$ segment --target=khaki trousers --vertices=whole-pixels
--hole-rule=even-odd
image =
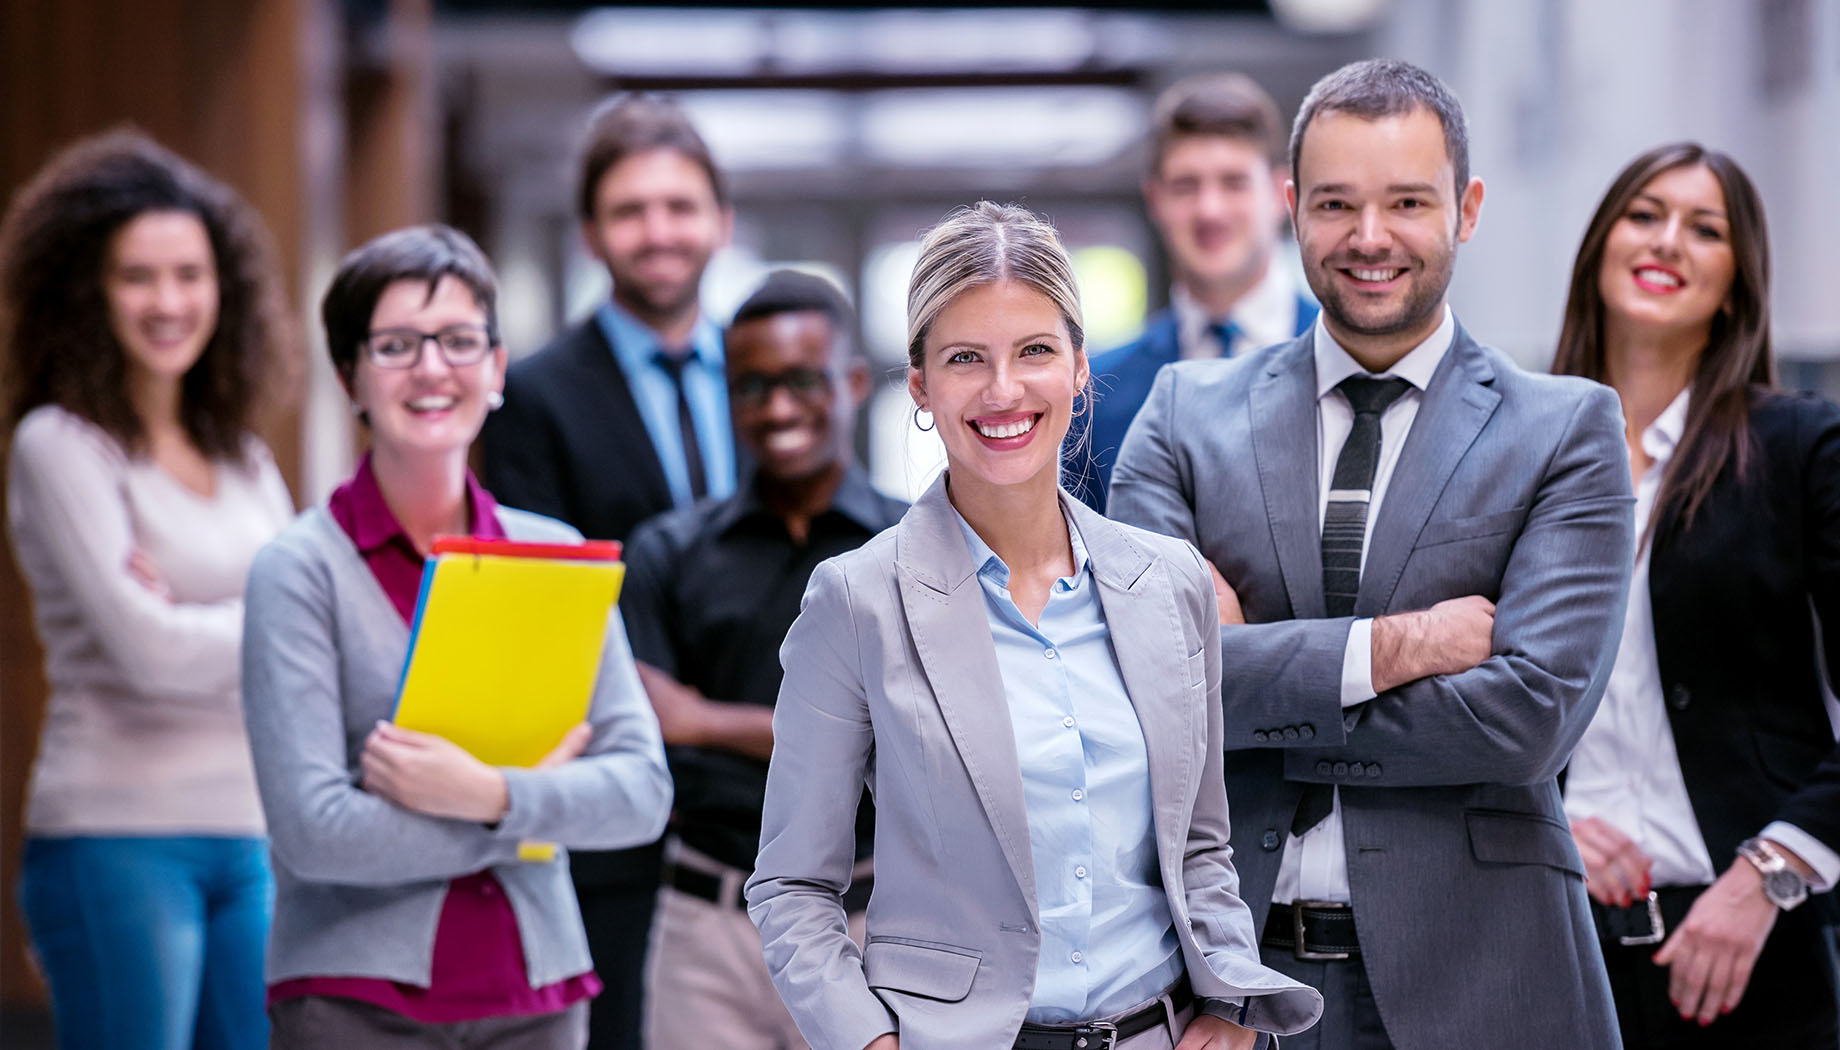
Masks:
[[[770,980],[758,931],[742,906],[740,892],[748,873],[723,865],[672,841],[666,847],[672,863],[720,877],[722,902],[712,902],[665,885],[659,891],[646,962],[645,1050],[809,1050]],[[865,915],[849,915],[850,934],[860,946],[864,937]]]

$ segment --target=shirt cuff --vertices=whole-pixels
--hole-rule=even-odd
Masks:
[[[1810,890],[1817,893],[1830,891],[1840,879],[1840,854],[1798,827],[1782,821],[1775,821],[1764,828],[1759,837],[1770,840],[1793,852],[1813,869],[1816,877],[1810,883]]]
[[[1345,709],[1373,699],[1377,695],[1372,683],[1372,650],[1371,646],[1372,618],[1355,619],[1350,628],[1345,648],[1341,674],[1340,705]]]

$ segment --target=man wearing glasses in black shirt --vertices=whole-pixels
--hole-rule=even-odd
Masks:
[[[772,711],[782,678],[778,651],[818,563],[859,546],[897,521],[907,506],[874,491],[852,455],[852,418],[870,390],[868,366],[852,350],[850,309],[828,280],[784,269],[774,273],[738,311],[725,338],[726,370],[737,441],[756,465],[733,497],[664,513],[640,526],[627,545],[628,574],[621,606],[644,685],[658,714],[676,786],[676,803],[648,959],[645,1033],[648,1050],[748,1047],[794,1050],[805,1046],[772,985],[741,891],[755,861],[772,735]],[[872,816],[865,798],[858,816],[858,872],[845,901],[857,932],[868,897]]]

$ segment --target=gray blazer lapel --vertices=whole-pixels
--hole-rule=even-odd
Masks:
[[[1026,899],[1036,900],[1027,816],[1016,747],[983,592],[947,496],[943,474],[901,520],[897,528],[896,558],[904,613],[919,658],[943,718]]]
[[[1312,330],[1273,354],[1265,375],[1252,384],[1249,398],[1253,452],[1283,581],[1290,600],[1292,618],[1319,618],[1327,614],[1322,588],[1318,483],[1317,420]]]
[[[1494,368],[1459,324],[1451,348],[1432,377],[1390,481],[1371,534],[1371,544],[1362,575],[1354,614],[1365,617],[1386,613],[1406,561],[1437,500],[1458,465],[1498,406],[1501,395],[1492,387]]]
[[[1150,773],[1154,825],[1162,863],[1178,863],[1170,850],[1181,851],[1187,836],[1185,799],[1189,798],[1193,775],[1194,735],[1206,713],[1189,702],[1185,638],[1167,563],[1131,541],[1122,528],[1063,494],[1063,502],[1088,551],[1102,607],[1122,677],[1142,730]]]

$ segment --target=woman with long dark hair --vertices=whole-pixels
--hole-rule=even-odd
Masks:
[[[1840,668],[1840,408],[1817,397],[1773,389],[1767,232],[1761,203],[1749,178],[1729,156],[1691,142],[1648,150],[1619,173],[1593,217],[1578,253],[1554,370],[1605,381],[1621,395],[1637,497],[1637,562],[1621,646],[1603,703],[1573,757],[1566,784],[1566,808],[1585,864],[1626,1047],[1698,1046],[1834,1047],[1837,1039],[1830,890],[1840,872],[1840,757],[1823,702],[1819,667]],[[1817,619],[1825,623],[1825,651],[1817,652]]]
[[[62,1047],[251,1048],[267,1043],[260,973],[272,892],[262,817],[243,724],[238,669],[244,577],[255,552],[291,518],[293,506],[271,455],[251,430],[266,378],[288,344],[272,254],[256,216],[233,192],[136,132],[114,132],[79,143],[54,158],[15,198],[0,232],[0,346],[5,354],[12,442],[7,482],[10,537],[33,597],[51,691],[27,803],[21,898],[33,947],[49,982]]]

